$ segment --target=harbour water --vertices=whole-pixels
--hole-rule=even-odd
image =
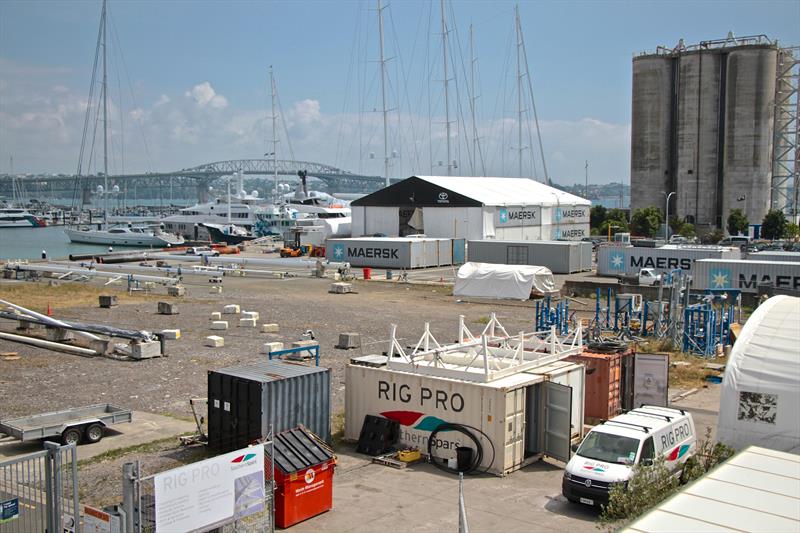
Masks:
[[[64,226],[51,226],[42,228],[0,228],[0,260],[21,259],[40,259],[43,250],[47,252],[47,257],[53,259],[64,258],[71,254],[107,251],[107,247],[102,245],[80,244],[71,243],[64,232]],[[123,249],[135,249],[129,247]]]

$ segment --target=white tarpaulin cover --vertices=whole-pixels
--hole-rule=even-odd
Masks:
[[[717,436],[719,441],[740,449],[750,445],[756,445],[776,450],[800,454],[800,298],[780,295],[769,299],[756,309],[743,327],[734,345],[725,370],[722,388]]]
[[[530,298],[532,290],[542,293],[547,293],[556,291],[553,275],[550,269],[540,266],[518,265],[506,265],[486,263],[468,262],[459,268],[455,281],[454,296],[526,300]]]

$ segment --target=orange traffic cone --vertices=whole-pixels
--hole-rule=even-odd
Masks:
[[[52,309],[50,303],[48,302],[47,308],[46,312],[47,316],[52,316]]]

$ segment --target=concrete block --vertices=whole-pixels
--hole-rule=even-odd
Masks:
[[[343,282],[337,282],[330,285],[329,293],[342,294],[352,293],[353,291],[352,284]]]
[[[204,344],[205,346],[218,348],[224,346],[224,338],[220,336],[212,336],[214,335],[206,337]]]
[[[281,342],[270,342],[268,343],[264,343],[261,348],[260,351],[261,354],[269,354],[276,351],[283,350],[285,345]]]
[[[294,348],[304,347],[318,345],[318,342],[315,340],[298,340],[300,341],[296,341],[292,342],[291,347]]]
[[[257,320],[252,318],[240,318],[239,321],[239,327],[255,328],[257,325]]]
[[[260,318],[259,312],[253,311],[242,311],[241,314],[241,318],[251,318],[257,320],[261,319]]]
[[[360,333],[355,333],[350,332],[348,333],[340,333],[338,344],[334,347],[341,349],[349,349],[360,348],[361,344]]]
[[[185,296],[186,291],[185,287],[181,285],[171,286],[167,288],[167,295],[175,297],[180,297]]]
[[[221,313],[219,312],[212,312],[210,318],[210,320],[214,321],[215,320],[221,320]]]
[[[145,359],[162,356],[160,342],[156,341],[148,341],[144,342],[130,342],[131,357],[135,359]]]
[[[222,286],[218,286],[220,285],[216,286],[212,286],[209,292],[211,293],[209,294],[222,294],[223,290]]]
[[[263,324],[261,328],[261,332],[264,333],[278,333],[279,329],[279,325],[277,324],[272,323],[270,324]]]
[[[165,339],[170,340],[178,340],[181,336],[181,329],[166,329],[161,332]]]
[[[117,296],[115,295],[99,295],[99,307],[104,308],[110,308],[118,305]]]
[[[159,301],[157,305],[157,314],[166,315],[174,315],[178,314],[178,307],[176,304],[168,302],[163,302]]]
[[[222,313],[225,314],[239,314],[241,310],[240,311],[240,306],[236,304],[232,304],[224,306]]]
[[[75,336],[73,331],[64,329],[47,327],[45,331],[46,333],[46,340],[54,342],[61,342],[74,340]]]
[[[211,324],[210,329],[213,330],[227,330],[228,328],[228,322],[226,321],[212,321]]]

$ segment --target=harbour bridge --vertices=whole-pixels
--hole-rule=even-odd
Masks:
[[[209,187],[216,181],[235,172],[241,172],[247,177],[263,178],[265,182],[272,179],[275,174],[284,178],[293,177],[296,181],[299,171],[305,171],[309,178],[316,178],[326,184],[329,192],[368,193],[382,188],[385,183],[384,177],[355,174],[326,164],[305,161],[260,159],[241,159],[214,162],[170,172],[154,172],[108,176],[109,183],[130,192],[131,188],[156,190],[166,196],[171,187],[180,189],[195,188],[198,201],[207,200]],[[30,195],[58,198],[72,197],[78,190],[86,197],[104,182],[104,175],[57,175],[47,174],[18,176],[19,182]],[[12,197],[12,181],[7,175],[0,178],[0,196]],[[392,178],[391,182],[400,181]]]

